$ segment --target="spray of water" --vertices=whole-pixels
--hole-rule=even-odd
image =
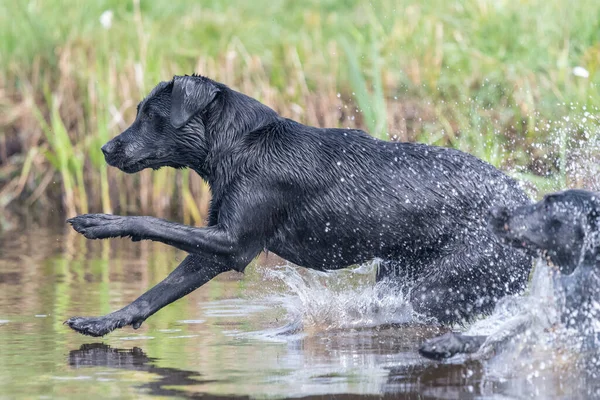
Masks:
[[[262,270],[263,279],[279,281],[282,285],[283,291],[269,294],[269,301],[277,303],[285,309],[289,325],[279,330],[279,333],[296,332],[301,329],[306,332],[346,329],[372,328],[380,326],[413,323],[425,323],[432,322],[415,311],[407,299],[407,291],[397,285],[381,282],[374,283],[374,274],[379,261],[375,261],[355,268],[329,272],[321,272],[299,268],[287,265]]]
[[[518,381],[527,386],[527,391],[539,391],[539,383],[559,377],[559,381],[580,388],[594,388],[588,385],[590,381],[597,378],[600,362],[598,321],[592,314],[600,315],[600,304],[594,301],[590,304],[582,304],[580,309],[573,310],[567,309],[560,295],[561,284],[557,279],[556,271],[550,268],[544,260],[540,259],[536,264],[528,293],[524,296],[506,297],[500,301],[492,315],[473,324],[465,333],[471,335],[487,335],[488,339],[476,357],[487,357],[486,366],[486,378],[501,382],[510,379],[513,384]],[[583,309],[587,309],[586,319],[592,322],[590,326],[584,324],[572,324],[568,329],[564,322],[564,316],[570,313],[581,313]],[[600,282],[595,283],[591,282],[591,287],[595,286],[600,294]],[[593,279],[599,280],[593,274]]]
[[[522,163],[511,168],[512,172],[525,184],[526,190],[536,198],[548,192],[569,188],[583,188],[596,191],[600,190],[600,110],[596,107],[591,107],[573,103],[562,105],[570,108],[570,115],[556,120],[538,121],[535,132],[543,131],[547,133],[545,141],[540,135],[540,142],[533,144],[531,149],[526,152],[532,163]]]
[[[534,269],[528,293],[521,296],[506,296],[498,302],[493,313],[489,316],[476,322],[467,329],[466,335],[483,335],[488,336],[498,334],[524,318],[530,320],[529,330],[542,331],[557,323],[559,319],[559,311],[555,296],[554,282],[552,276],[553,272],[548,266],[542,259],[538,260]]]

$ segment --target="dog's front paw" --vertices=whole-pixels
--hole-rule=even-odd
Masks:
[[[128,234],[128,222],[130,217],[126,217],[107,214],[85,214],[66,220],[77,232],[82,234],[89,239],[101,239],[113,237],[124,236]]]
[[[124,319],[114,318],[106,316],[104,317],[93,318],[81,317],[73,317],[63,323],[72,329],[84,335],[95,337],[99,337],[104,336],[114,330],[130,324],[130,322]]]

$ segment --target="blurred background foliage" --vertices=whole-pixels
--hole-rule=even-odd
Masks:
[[[99,148],[106,141],[123,130],[133,121],[136,105],[157,82],[196,71],[261,100],[285,116],[312,125],[335,127],[360,127],[381,138],[456,147],[472,153],[532,184],[532,189],[549,190],[568,185],[591,186],[577,174],[569,174],[569,164],[597,137],[600,75],[600,2],[596,0],[516,0],[410,1],[307,0],[199,1],[155,0],[151,1],[1,0],[0,7],[0,210],[0,230],[22,215],[35,218],[62,217],[87,212],[150,213],[157,216],[176,215],[186,223],[202,224],[210,197],[208,187],[193,173],[166,169],[129,176],[106,166]],[[585,164],[594,164],[588,153]]]

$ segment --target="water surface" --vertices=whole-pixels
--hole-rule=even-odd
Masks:
[[[131,243],[127,240],[89,241],[70,232],[32,229],[0,237],[0,398],[156,398],[192,398],[208,395],[218,397],[246,396],[261,398],[327,398],[332,395],[339,399],[388,398],[572,398],[573,389],[557,376],[498,378],[486,373],[486,366],[474,362],[439,364],[424,360],[415,352],[422,340],[438,333],[436,329],[421,324],[403,324],[411,312],[401,299],[374,290],[369,267],[333,274],[317,274],[289,267],[273,268],[286,263],[272,255],[263,256],[243,274],[227,273],[153,316],[138,331],[128,327],[101,339],[80,336],[63,325],[63,321],[74,315],[102,315],[126,305],[148,288],[163,279],[186,255],[156,242]]]

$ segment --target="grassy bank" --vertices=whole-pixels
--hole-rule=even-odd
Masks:
[[[159,216],[181,211],[186,222],[201,223],[210,197],[205,185],[193,173],[164,170],[128,176],[104,165],[99,145],[126,128],[133,118],[136,105],[157,82],[178,74],[198,72],[225,83],[264,102],[286,116],[310,124],[324,126],[361,127],[378,136],[456,147],[470,152],[547,188],[565,185],[569,168],[571,145],[598,133],[596,118],[600,101],[600,2],[593,0],[553,0],[377,1],[369,2],[348,0],[308,1],[167,1],[15,1],[0,4],[0,208],[26,206],[30,210],[59,210],[69,215],[90,211],[151,213]]]

